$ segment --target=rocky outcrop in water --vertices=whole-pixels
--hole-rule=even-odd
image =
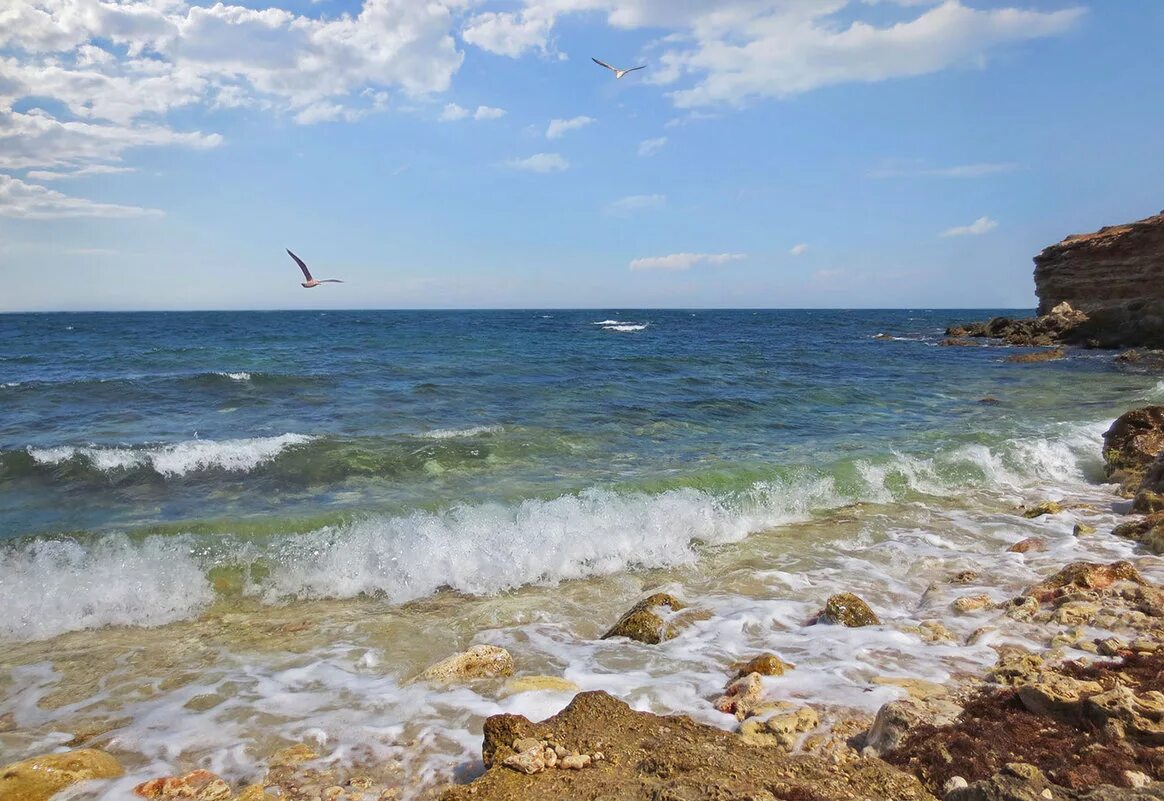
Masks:
[[[1121,493],[1130,496],[1135,495],[1144,483],[1148,484],[1145,489],[1155,491],[1160,479],[1154,461],[1164,453],[1164,406],[1149,406],[1132,410],[1119,417],[1105,433],[1103,452],[1106,475],[1113,481],[1121,483]]]
[[[1045,248],[1035,259],[1035,282],[1040,314],[1045,314],[1063,301],[1090,314],[1096,310],[1122,306],[1129,303],[1153,301],[1158,309],[1164,309],[1164,212],[1158,215],[1125,225],[1105,227],[1093,233],[1069,236],[1059,243]]]
[[[80,749],[72,751],[35,757],[0,768],[0,799],[15,801],[46,801],[65,788],[82,781],[115,778],[123,774],[122,767],[115,758],[106,752],[94,749]]]

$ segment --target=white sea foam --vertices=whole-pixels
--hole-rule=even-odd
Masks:
[[[214,373],[217,375],[228,378],[235,381],[248,381],[252,378],[252,374],[244,371],[236,372],[228,372],[221,371]]]
[[[422,433],[420,436],[424,438],[435,439],[446,439],[477,436],[484,434],[489,434],[500,433],[504,428],[499,425],[483,425],[481,426],[475,426],[462,429],[437,429]]]
[[[603,326],[603,330],[621,332],[635,332],[645,330],[649,324],[621,324],[617,325],[611,325]]]
[[[615,325],[620,325],[627,324],[625,322],[613,319],[608,319],[606,320],[593,322],[592,324],[600,326]]]
[[[29,447],[28,452],[34,461],[43,464],[57,464],[75,459],[83,459],[95,468],[104,472],[144,467],[148,467],[167,477],[182,476],[195,471],[216,469],[232,472],[246,472],[275,458],[286,449],[311,441],[312,437],[289,433],[273,437],[224,440],[189,440],[177,443],[143,448],[114,448],[91,446],[63,446],[39,449]]]

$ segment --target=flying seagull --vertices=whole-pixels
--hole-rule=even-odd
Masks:
[[[305,288],[312,288],[324,283],[332,282],[333,283],[343,283],[342,279],[327,279],[317,280],[313,278],[307,266],[301,259],[288,249],[287,252],[290,256],[299,266],[307,280],[301,284]]]
[[[648,65],[643,65],[627,69],[618,69],[604,62],[592,57],[592,60],[597,64],[615,73],[615,79],[620,79],[629,72],[643,69]]]

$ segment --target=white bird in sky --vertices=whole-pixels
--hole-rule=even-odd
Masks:
[[[604,62],[592,57],[592,60],[597,64],[615,73],[615,79],[620,79],[629,72],[643,69],[648,65],[643,65],[627,69],[618,69]]]
[[[301,259],[288,249],[287,252],[290,256],[299,266],[307,280],[301,284],[305,288],[312,288],[324,283],[343,283],[342,279],[327,279],[317,280],[313,278],[307,266]]]

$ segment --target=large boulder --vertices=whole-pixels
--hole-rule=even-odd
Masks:
[[[1143,513],[1164,512],[1164,452],[1161,452],[1146,468],[1144,476],[1136,493],[1134,503],[1134,510]]]
[[[0,769],[0,798],[4,801],[46,801],[63,789],[79,782],[88,780],[116,778],[123,774],[123,769],[115,758],[106,752],[95,749],[80,749],[72,751],[35,757],[7,765]]]
[[[646,644],[656,644],[675,638],[683,628],[696,620],[708,617],[708,613],[698,610],[689,610],[686,605],[668,593],[655,593],[642,600],[629,610],[603,635],[602,639],[624,637]],[[675,614],[688,610],[685,614]]]
[[[840,593],[830,597],[823,608],[816,617],[816,622],[851,627],[861,627],[869,625],[880,625],[881,621],[864,600],[852,593]]]
[[[1103,454],[1107,476],[1120,484],[1125,493],[1130,495],[1139,488],[1156,457],[1164,452],[1164,406],[1157,405],[1134,409],[1120,416],[1104,434]]]
[[[786,754],[783,749],[751,744],[738,735],[679,716],[662,717],[635,710],[604,692],[583,692],[558,714],[536,725],[520,715],[495,715],[485,721],[482,754],[487,771],[469,785],[450,788],[442,796],[443,801],[560,801],[564,799],[617,799],[621,801],[673,801],[701,799],[743,800],[808,799],[815,801],[866,801],[873,798],[900,801],[935,801],[914,778],[877,760],[856,759],[839,765],[820,757]],[[529,774],[504,764],[513,756],[522,752],[531,740],[551,742],[581,754],[604,754],[604,759],[579,770],[544,769]]]

